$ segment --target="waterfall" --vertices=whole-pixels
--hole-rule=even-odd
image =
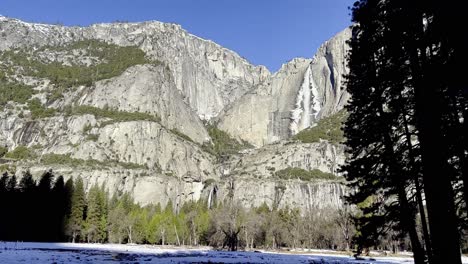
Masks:
[[[313,122],[315,122],[317,121],[317,117],[321,110],[321,104],[319,100],[319,93],[317,85],[316,85],[314,80],[312,77],[312,75],[310,75],[311,90],[312,98],[312,111],[311,115],[314,117]],[[309,127],[312,123],[310,120],[310,115],[309,118],[309,123],[307,127],[305,127],[305,128]]]
[[[208,198],[207,205],[209,210],[211,208],[212,198],[212,196],[214,188],[211,188]]]
[[[307,69],[303,83],[301,87],[303,100],[302,98],[302,107],[303,109],[301,118],[300,122],[299,131],[304,129],[310,126],[311,98],[311,91],[310,87],[312,87],[310,65]]]
[[[290,130],[293,135],[311,126],[316,119],[321,109],[320,102],[318,99],[319,92],[312,75],[311,66],[309,66],[305,72],[303,81],[298,93],[296,100],[295,108],[292,112]]]

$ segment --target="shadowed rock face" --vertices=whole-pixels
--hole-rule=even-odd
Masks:
[[[105,184],[110,192],[130,192],[140,204],[157,203],[164,205],[171,199],[176,205],[188,200],[206,199],[210,201],[234,198],[246,206],[259,206],[264,202],[273,207],[298,207],[303,210],[328,207],[337,208],[341,206],[341,197],[345,190],[340,181],[319,180],[308,182],[297,180],[279,180],[272,172],[292,167],[338,174],[338,168],[344,161],[344,147],[324,142],[308,144],[286,141],[301,130],[314,125],[317,121],[342,109],[349,96],[343,87],[342,76],[346,72],[345,59],[346,47],[345,42],[350,36],[350,30],[343,31],[322,45],[312,59],[296,58],[286,64],[276,73],[270,74],[265,67],[252,65],[235,53],[216,44],[190,34],[177,25],[157,22],[100,24],[84,27],[69,27],[29,23],[0,16],[0,51],[21,47],[25,49],[46,45],[57,46],[85,39],[95,39],[122,46],[138,46],[150,60],[161,62],[128,67],[121,75],[68,90],[61,99],[48,100],[44,91],[53,87],[49,79],[38,80],[27,76],[14,76],[16,81],[31,84],[37,92],[34,96],[47,107],[58,110],[50,117],[31,119],[27,105],[11,102],[0,110],[0,144],[8,147],[10,151],[23,144],[36,153],[37,159],[13,162],[19,175],[28,168],[36,176],[51,168],[65,177],[82,177],[89,188],[94,184]],[[218,128],[257,147],[220,159],[205,151],[201,144],[212,141],[204,125],[206,119],[217,124]],[[138,119],[117,121],[93,114],[67,114],[64,109],[82,106],[125,112],[138,112],[160,117],[159,121]],[[46,50],[40,53],[42,59],[64,63],[75,60],[86,65],[96,63],[95,58],[77,54],[71,55],[52,54]],[[50,153],[68,157],[68,162],[44,163]],[[78,160],[88,163],[72,163]]]

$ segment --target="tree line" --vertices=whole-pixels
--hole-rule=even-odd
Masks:
[[[355,220],[358,232],[354,239],[360,251],[378,244],[379,238],[393,232],[400,236],[409,238],[416,263],[461,263],[461,250],[467,251],[468,159],[468,88],[464,72],[467,56],[468,41],[460,33],[460,25],[466,25],[461,1],[448,1],[360,0],[351,8],[353,25],[348,58],[349,73],[346,77],[347,90],[352,95],[347,108],[349,116],[345,124],[345,134],[348,151],[347,165],[342,167],[350,189],[349,202],[356,204],[360,211]]]
[[[171,245],[205,245],[232,250],[242,249],[265,248],[275,249],[283,247],[304,248],[350,249],[354,230],[350,217],[351,211],[345,209],[337,211],[318,209],[303,214],[297,209],[272,209],[265,204],[255,208],[247,209],[233,202],[218,203],[209,208],[206,200],[187,202],[179,207],[170,202],[164,207],[159,204],[142,206],[136,203],[128,193],[110,195],[103,186],[92,185],[87,192],[81,178],[69,178],[66,182],[62,176],[56,177],[52,171],[47,171],[36,181],[28,171],[20,177],[6,173],[0,178],[0,240],[20,241],[112,243],[129,243]]]

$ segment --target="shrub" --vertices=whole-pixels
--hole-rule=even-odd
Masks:
[[[44,147],[40,144],[36,144],[30,147],[34,150],[38,150],[43,148]]]
[[[5,146],[0,146],[0,159],[2,157],[8,152],[8,148],[4,147]]]
[[[147,113],[135,112],[130,112],[115,110],[107,107],[103,108],[92,107],[94,106],[81,105],[76,107],[70,108],[65,109],[65,112],[69,115],[80,115],[89,114],[93,115],[97,118],[108,118],[113,120],[105,122],[101,125],[104,126],[112,123],[119,122],[132,121],[143,120],[156,122],[160,122],[159,116]]]
[[[233,138],[227,133],[219,129],[213,125],[208,125],[207,128],[209,134],[212,140],[212,143],[207,142],[202,145],[202,148],[206,151],[218,157],[226,155],[238,153],[241,150],[249,148],[252,148],[252,145],[244,141],[239,141]]]
[[[335,114],[324,118],[318,121],[317,125],[315,126],[301,131],[292,138],[300,141],[304,143],[310,143],[319,142],[320,139],[329,141],[333,143],[340,143],[344,141],[344,136],[342,128],[342,123],[347,119],[347,114],[345,110],[341,110]]]
[[[46,154],[42,156],[41,161],[43,164],[50,165],[57,164],[66,165],[74,167],[92,167],[96,168],[103,167],[121,167],[127,169],[147,169],[146,165],[142,165],[133,163],[122,162],[114,160],[110,160],[102,161],[91,159],[83,160],[85,159],[76,159],[71,157],[70,154]]]
[[[332,180],[338,178],[334,174],[330,173],[323,172],[317,169],[314,169],[310,171],[299,168],[295,168],[289,167],[290,168],[283,169],[276,172],[275,175],[276,176],[281,179],[299,179],[305,181],[309,181],[315,179],[323,179]]]
[[[119,46],[96,40],[83,40],[60,46],[46,46],[38,48],[26,50],[20,49],[11,50],[0,53],[0,60],[8,63],[8,68],[20,68],[23,75],[41,78],[46,78],[56,85],[56,89],[51,93],[49,99],[54,100],[61,97],[66,88],[83,85],[90,86],[96,81],[110,78],[121,75],[126,69],[134,65],[150,63],[161,63],[156,61],[150,61],[145,58],[145,53],[137,47],[133,46]],[[80,64],[72,61],[71,65],[65,65],[61,62],[53,61],[46,62],[38,57],[38,52],[48,51],[49,52],[61,52],[73,56],[73,51],[84,50],[89,56],[98,58],[99,63],[91,65]]]
[[[18,146],[13,150],[7,153],[6,153],[5,157],[8,158],[19,160],[27,160],[32,159],[36,157],[35,153],[29,149],[25,146]]]
[[[39,99],[35,98],[28,102],[29,110],[30,110],[32,119],[43,118],[50,117],[55,115],[56,110],[52,108],[47,108],[43,106]]]
[[[173,134],[174,134],[188,141],[193,142],[193,140],[187,135],[179,131],[179,130],[175,128],[170,130]]]
[[[206,179],[203,183],[205,188],[206,187],[216,183],[216,180],[211,178]]]
[[[99,135],[94,134],[90,134],[85,138],[90,141],[95,141],[95,142],[99,139]]]
[[[32,88],[33,87],[22,84],[5,80],[0,79],[0,106],[4,106],[8,101],[11,101],[23,104],[27,102],[35,92]]]
[[[89,133],[92,128],[91,124],[87,124],[83,127],[82,131],[84,135],[85,134]]]

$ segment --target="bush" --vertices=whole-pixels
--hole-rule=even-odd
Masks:
[[[86,124],[83,128],[82,130],[84,134],[85,134],[89,133],[92,128],[91,124]]]
[[[43,106],[39,99],[35,98],[28,102],[30,113],[31,111],[31,115],[32,119],[42,118],[51,117],[55,115],[56,110],[52,108],[47,108]]]
[[[53,100],[61,97],[66,88],[83,85],[90,86],[96,81],[110,78],[121,75],[126,69],[134,65],[150,63],[161,63],[147,60],[143,51],[137,47],[133,46],[128,46],[124,47],[111,44],[96,40],[85,40],[67,44],[63,46],[47,46],[34,49],[32,48],[27,50],[19,49],[11,50],[0,53],[0,60],[8,63],[7,65],[10,69],[15,67],[20,68],[23,75],[48,79],[58,88],[51,93],[49,99]],[[66,55],[74,56],[72,51],[82,50],[86,51],[86,55],[97,58],[99,63],[91,65],[86,65],[73,62],[69,65],[65,65],[61,62],[53,61],[46,62],[38,57],[38,52],[48,51],[53,53],[60,52]]]
[[[340,143],[344,141],[344,134],[342,128],[343,122],[347,119],[347,114],[345,110],[341,110],[335,114],[324,118],[318,121],[317,125],[315,126],[301,131],[292,138],[300,141],[304,143],[310,143],[319,142],[320,139],[329,141],[333,143]]]
[[[8,158],[19,160],[27,160],[32,159],[36,157],[35,153],[29,149],[25,146],[17,146],[13,151],[6,153],[5,157]]]
[[[23,104],[27,102],[35,92],[32,88],[33,87],[22,84],[8,81],[0,79],[0,106],[4,106],[8,101],[11,101]]]
[[[96,141],[94,142],[98,141],[99,137],[99,135],[94,134],[90,134],[85,138],[90,141]]]
[[[92,167],[96,168],[103,167],[121,167],[127,169],[147,169],[146,165],[142,165],[133,163],[122,162],[113,160],[102,161],[91,159],[83,160],[85,159],[76,159],[71,157],[70,154],[46,154],[42,156],[41,161],[43,164],[50,165],[57,164],[66,165],[74,167]]]
[[[289,167],[290,168],[283,169],[276,172],[275,175],[276,176],[281,179],[299,179],[305,181],[310,181],[316,179],[323,179],[332,180],[338,178],[334,174],[330,173],[323,172],[317,169],[314,169],[310,171],[299,168],[295,168]]]
[[[91,106],[82,105],[77,107],[69,108],[65,109],[65,113],[68,115],[82,115],[89,114],[93,115],[97,118],[108,118],[113,120],[103,123],[103,126],[113,123],[118,122],[132,121],[143,120],[156,122],[160,122],[159,116],[146,113],[136,112],[129,112],[110,109],[107,107],[103,108],[99,108]]]
[[[206,187],[216,183],[216,180],[211,178],[206,179],[203,183],[205,188]]]
[[[2,157],[8,152],[8,148],[4,147],[5,146],[0,146],[0,159]]]
[[[174,134],[188,141],[193,142],[193,140],[187,135],[179,131],[179,130],[175,128],[170,130],[173,134]]]
[[[237,153],[241,150],[245,149],[252,148],[252,145],[244,141],[239,141],[233,138],[227,133],[219,129],[213,125],[208,125],[207,130],[212,140],[212,143],[207,142],[202,145],[202,148],[206,151],[218,157]]]

